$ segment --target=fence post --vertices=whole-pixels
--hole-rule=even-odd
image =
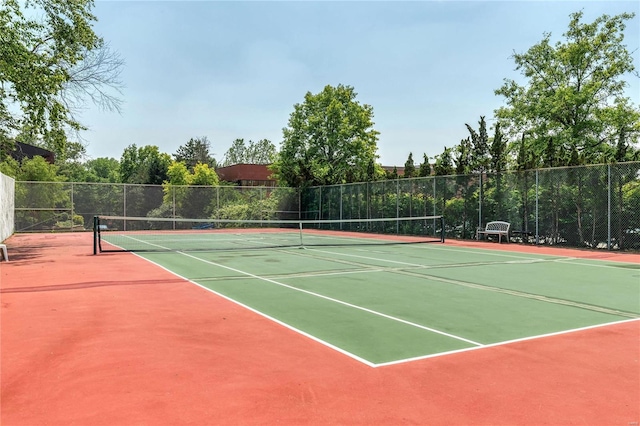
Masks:
[[[127,203],[126,194],[127,186],[128,185],[124,184],[123,189],[123,215],[125,218],[123,222],[123,228],[126,232],[127,228],[127,223],[126,219],[127,211]]]
[[[370,182],[366,182],[366,218],[369,219],[371,218],[370,197]]]
[[[399,219],[399,203],[400,195],[399,180],[399,176],[397,176],[396,179],[396,219]],[[399,234],[399,220],[397,220],[396,223],[396,234]]]
[[[340,227],[341,231],[343,229],[343,225],[342,221],[343,217],[343,192],[344,184],[341,184],[340,187],[340,194],[339,211],[340,223]]]
[[[607,229],[608,233],[607,238],[607,250],[611,250],[611,164],[607,164],[608,177],[607,196],[608,200],[607,209]]]
[[[481,168],[479,178],[479,193],[478,220],[478,227],[482,227],[482,215],[483,187],[483,172]]]
[[[535,205],[535,220],[536,232],[536,236],[535,240],[537,246],[539,243],[539,169],[536,169],[536,187],[535,198],[536,196]]]
[[[74,184],[72,181],[71,184],[70,198],[71,204],[71,232],[75,231],[74,230],[74,194],[73,196],[74,190]]]

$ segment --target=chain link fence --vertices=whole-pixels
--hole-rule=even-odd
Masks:
[[[511,223],[512,241],[572,247],[600,248],[614,250],[640,250],[640,161],[617,164],[545,169],[495,174],[477,174],[465,176],[435,176],[308,188],[301,192],[301,216],[306,219],[357,219],[407,217],[435,215],[445,215],[445,233],[448,238],[470,239],[475,237],[477,229],[490,221],[501,220]]]
[[[614,250],[640,250],[640,162],[626,163],[461,176],[435,176],[307,188],[302,190],[276,187],[177,186],[88,183],[38,182],[15,182],[15,228],[17,232],[40,231],[79,231],[89,229],[94,215],[208,219],[329,219],[333,220],[411,217],[445,215],[445,233],[448,238],[468,239],[475,238],[476,229],[495,219],[511,222],[512,241],[572,247],[598,248]]]
[[[256,187],[137,185],[129,184],[46,182],[16,182],[15,197],[15,232],[48,231],[83,231],[91,228],[93,217],[99,215],[134,217],[153,217],[206,219],[210,218],[258,220],[269,219],[298,219],[300,212],[298,191],[290,188]]]

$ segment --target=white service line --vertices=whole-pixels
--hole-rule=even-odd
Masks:
[[[428,327],[409,321],[366,308],[346,302],[317,293],[291,286],[274,280],[253,274],[227,266],[223,265],[182,252],[177,252],[180,254],[202,262],[206,263],[247,276],[300,292],[307,294],[359,310],[388,319],[412,326],[421,329],[448,337],[453,339],[462,341],[477,346],[483,346],[483,344],[478,342]]]
[[[197,282],[180,275],[160,264],[133,252],[132,254],[146,261],[151,263],[168,272],[188,282],[214,294],[265,318],[323,345],[370,367],[376,367],[376,364],[369,361],[334,345],[304,331],[292,326],[289,324],[253,308],[219,292],[202,285]]]
[[[515,343],[538,339],[546,338],[566,334],[615,325],[625,323],[627,322],[640,321],[640,319],[627,319],[608,323],[582,327],[574,329],[527,337],[488,344],[478,347],[465,348],[456,350],[438,353],[392,361],[383,363],[375,364],[374,367],[382,367],[405,363],[452,354],[495,347],[503,346]]]

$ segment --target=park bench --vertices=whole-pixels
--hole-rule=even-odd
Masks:
[[[500,243],[501,243],[502,236],[506,236],[506,241],[509,242],[510,223],[502,221],[491,221],[493,222],[488,222],[484,228],[478,228],[476,234],[476,239],[479,240],[481,235],[497,235]]]

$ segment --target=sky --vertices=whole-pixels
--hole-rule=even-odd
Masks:
[[[214,157],[221,162],[234,139],[271,140],[278,149],[295,104],[302,103],[307,92],[318,94],[327,85],[343,84],[355,88],[357,102],[373,106],[375,129],[380,132],[378,143],[379,162],[386,166],[403,166],[411,152],[417,166],[425,153],[431,158],[469,136],[465,123],[477,129],[480,116],[485,116],[490,127],[495,110],[504,104],[504,98],[493,93],[509,78],[524,83],[511,55],[525,52],[550,32],[554,44],[568,28],[570,13],[584,11],[583,22],[592,22],[597,16],[633,12],[637,16],[626,24],[625,43],[633,55],[635,68],[640,71],[640,2],[630,1],[268,1],[97,1],[93,11],[98,20],[93,29],[126,61],[122,71],[122,113],[103,111],[91,106],[81,113],[81,122],[90,129],[83,134],[89,158],[110,157],[119,159],[127,145],[155,145],[170,155],[192,138],[208,137]],[[640,102],[640,77],[626,76],[630,84],[626,93],[636,105]]]

